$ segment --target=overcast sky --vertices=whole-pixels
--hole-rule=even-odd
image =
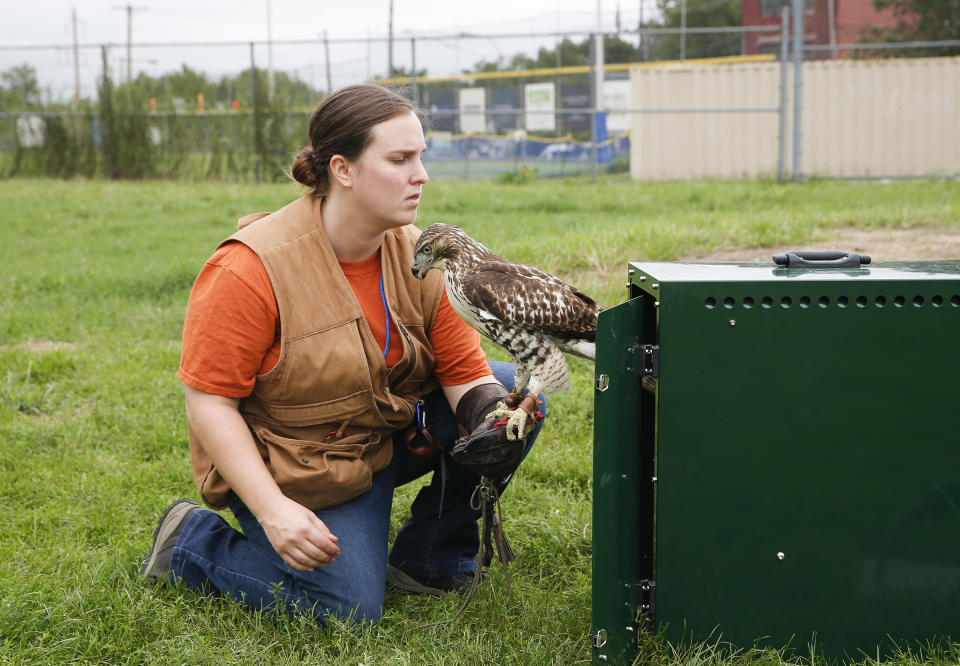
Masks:
[[[132,1],[132,71],[157,75],[179,68],[182,63],[213,76],[238,72],[250,65],[249,41],[267,42],[267,10],[270,6],[272,40],[315,40],[326,31],[330,39],[331,80],[334,88],[385,73],[387,66],[386,42],[346,43],[337,40],[372,37],[383,38],[387,33],[390,0],[269,0],[251,1],[205,0],[136,0]],[[80,45],[113,44],[108,55],[113,76],[122,82],[126,72],[127,12],[123,1],[97,0],[42,0],[38,3],[0,0],[0,71],[25,62],[35,66],[41,83],[57,100],[71,97],[74,87],[74,58],[72,50],[9,50],[13,46],[72,44],[73,38],[71,11],[76,8]],[[408,69],[411,63],[411,35],[430,36],[470,33],[482,35],[592,30],[596,24],[596,0],[394,0],[394,64]],[[417,67],[436,77],[456,73],[482,60],[508,59],[517,52],[535,53],[537,46],[552,44],[554,38],[524,38],[417,40]],[[255,47],[256,66],[266,68],[270,59],[276,69],[291,72],[318,88],[326,88],[326,58],[322,44],[274,44],[271,50],[265,44]],[[602,18],[605,30],[615,30],[618,4],[622,27],[636,28],[641,0],[622,2],[602,0]],[[80,50],[80,81],[82,94],[91,95],[101,68],[100,48],[85,48]],[[232,42],[244,44],[203,47],[149,46],[185,42]],[[654,0],[645,0],[645,11],[652,11]]]

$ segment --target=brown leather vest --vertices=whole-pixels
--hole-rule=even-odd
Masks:
[[[439,386],[433,376],[435,357],[428,337],[444,289],[438,271],[419,281],[411,272],[412,249],[420,232],[411,226],[386,232],[380,252],[384,290],[391,317],[402,335],[391,337],[391,344],[403,344],[403,358],[389,370],[359,304],[338,263],[321,223],[320,201],[304,196],[272,214],[258,214],[240,218],[239,231],[228,239],[241,241],[259,254],[273,286],[281,323],[281,348],[276,367],[257,377],[252,394],[240,401],[239,409],[253,434],[264,462],[285,495],[314,510],[342,503],[370,489],[372,474],[388,466],[392,456],[391,434],[413,422],[416,399]],[[213,508],[223,508],[234,495],[198,443],[190,438],[195,482],[204,501]]]

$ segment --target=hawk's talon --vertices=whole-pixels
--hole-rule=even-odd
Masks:
[[[521,439],[527,435],[534,428],[534,424],[530,414],[521,408],[510,409],[504,402],[499,402],[495,410],[486,415],[486,418],[493,418],[497,421],[506,420],[506,436],[509,441],[516,441]]]
[[[497,421],[507,419],[513,414],[514,410],[509,408],[502,400],[497,405],[496,409],[486,415],[485,419],[493,418]]]

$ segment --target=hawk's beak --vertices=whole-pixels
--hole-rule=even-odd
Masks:
[[[422,259],[414,258],[411,269],[415,277],[421,280],[424,278],[424,274],[429,268],[429,262],[420,260]]]

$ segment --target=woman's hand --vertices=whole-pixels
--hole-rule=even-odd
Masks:
[[[190,437],[196,439],[211,459],[221,475],[259,521],[270,543],[285,562],[294,569],[308,571],[329,564],[340,554],[337,539],[312,511],[283,495],[267,468],[259,453],[252,435],[238,409],[239,400],[206,393],[187,385],[186,390],[186,405]]]
[[[339,539],[330,533],[326,525],[309,509],[283,496],[276,504],[272,506],[259,517],[259,521],[268,539],[282,559],[291,567],[300,571],[310,571],[318,567],[322,567],[332,562],[341,552],[336,543]]]

